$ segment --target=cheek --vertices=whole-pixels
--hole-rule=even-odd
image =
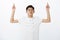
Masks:
[[[28,12],[29,12],[29,10],[25,11]]]
[[[29,11],[26,11],[26,13],[29,13]]]
[[[34,14],[34,11],[31,12]]]

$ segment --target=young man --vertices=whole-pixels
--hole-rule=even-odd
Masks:
[[[15,9],[16,9],[15,5],[13,5],[12,10],[12,15],[10,21],[12,23],[22,23],[25,28],[24,27],[25,34],[24,32],[25,36],[24,34],[24,40],[39,40],[39,26],[41,22],[46,23],[47,23],[51,22],[49,9],[50,8],[48,4],[48,2],[46,7],[47,15],[47,19],[41,19],[38,17],[34,17],[33,15],[35,11],[33,6],[32,5],[28,5],[26,8],[27,17],[22,18],[24,19],[19,20],[19,21],[14,19]]]

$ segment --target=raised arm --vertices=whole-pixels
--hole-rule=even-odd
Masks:
[[[12,11],[11,18],[10,19],[10,23],[18,23],[18,20],[14,20],[15,10],[16,9],[15,4],[13,4]]]
[[[42,22],[47,23],[51,22],[50,14],[49,9],[50,8],[48,2],[46,8],[47,14],[47,18],[46,19],[42,19]]]

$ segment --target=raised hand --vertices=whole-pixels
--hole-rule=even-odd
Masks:
[[[15,4],[13,4],[12,11],[13,12],[15,13],[15,8],[16,10]]]
[[[16,9],[15,4],[13,4],[12,11],[12,13],[10,21],[12,23],[18,23],[18,20],[14,20],[15,10]]]
[[[49,4],[47,2],[46,8],[50,8]]]
[[[47,23],[51,21],[50,14],[49,8],[51,7],[49,5],[48,2],[46,6],[47,18],[42,20],[42,22]]]
[[[16,9],[15,5],[14,3],[12,9]]]
[[[48,3],[47,2],[46,9],[48,12],[50,8],[50,7]]]

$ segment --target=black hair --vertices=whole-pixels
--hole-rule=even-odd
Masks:
[[[26,7],[26,11],[28,8],[32,8],[34,11],[34,7],[31,5],[29,5]]]

